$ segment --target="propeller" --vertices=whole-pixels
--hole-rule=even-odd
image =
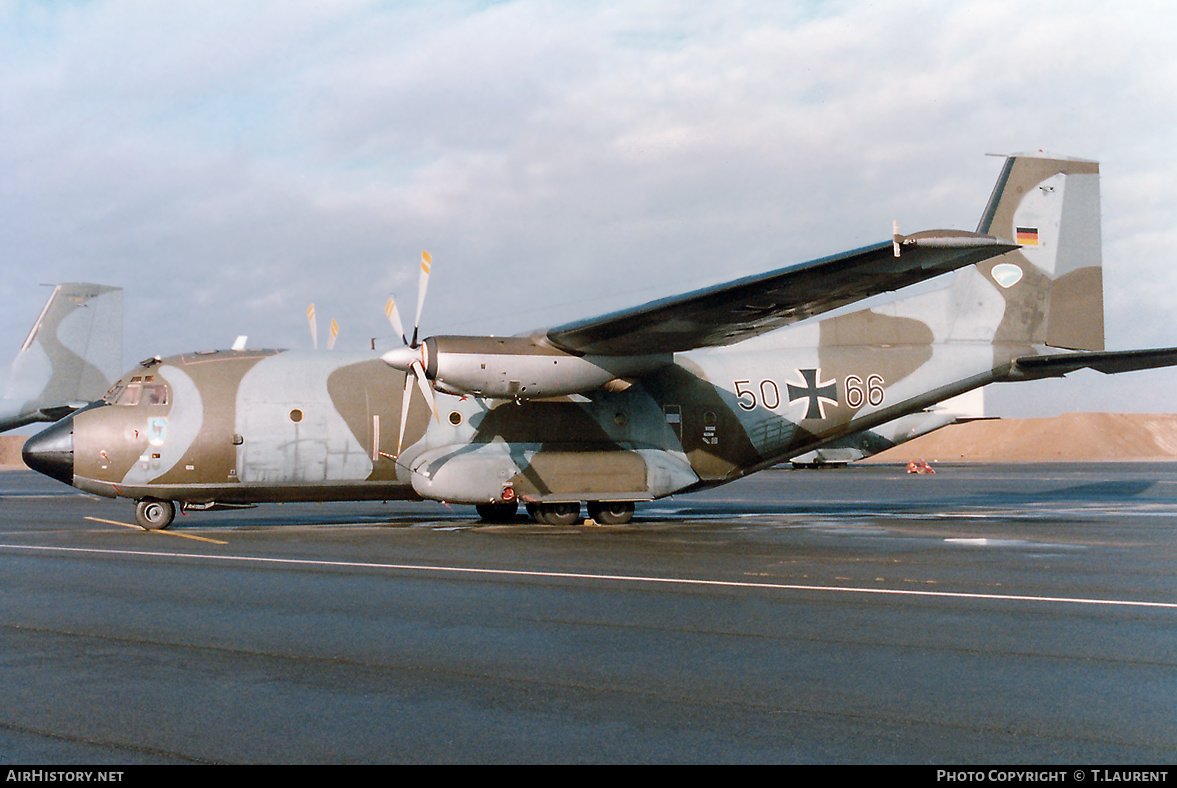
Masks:
[[[314,349],[318,350],[318,344],[317,323],[315,310],[315,306],[312,302],[307,309],[307,316]],[[336,319],[331,319],[329,326],[329,331],[328,350],[333,349],[339,333],[339,327]]]
[[[398,439],[397,458],[402,450],[413,383],[414,378],[418,387],[429,406],[433,417],[439,421],[438,414],[431,384],[426,378],[423,355],[418,340],[421,316],[431,269],[431,257],[427,251],[422,251],[419,280],[417,310],[411,342],[407,337],[394,298],[390,297],[385,308],[386,314],[394,330],[401,336],[404,346],[390,351],[383,356],[383,360],[395,368],[406,371],[404,392],[402,398],[402,413]]]

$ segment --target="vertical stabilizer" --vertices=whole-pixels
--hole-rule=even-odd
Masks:
[[[56,286],[12,364],[5,382],[0,409],[0,431],[37,421],[56,420],[79,406],[100,398],[122,371],[122,289],[84,283],[69,283]]]
[[[1022,248],[979,265],[980,272],[1003,291],[1007,304],[1005,316],[997,341],[1024,342],[1074,350],[1103,350],[1104,334],[1099,179],[1099,162],[1038,154],[1018,154],[1008,157],[977,231],[1014,241]]]

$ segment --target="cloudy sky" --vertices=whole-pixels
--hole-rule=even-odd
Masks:
[[[316,303],[321,331],[332,316],[342,325],[338,348],[388,346],[391,333],[382,308],[391,293],[412,313],[420,249],[429,249],[435,262],[423,321],[425,333],[512,333],[555,324],[887,239],[894,219],[905,232],[935,227],[975,228],[1002,161],[984,154],[1043,150],[1101,161],[1108,347],[1177,346],[1177,6],[1166,2],[854,2],[487,2],[119,0],[0,1],[0,348],[17,349],[47,295],[43,282],[92,281],[125,287],[125,360],[229,345],[241,333],[255,346],[310,347],[305,306]],[[1177,411],[1177,372],[1168,370],[994,387],[986,396],[992,414],[1010,417],[1085,411]]]

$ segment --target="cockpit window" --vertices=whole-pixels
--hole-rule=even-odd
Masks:
[[[147,405],[160,405],[167,404],[167,389],[165,384],[154,380],[154,376],[140,377],[136,376],[128,383],[119,380],[107,393],[104,398],[106,402],[122,406]]]
[[[125,388],[125,384],[120,380],[113,385],[103,397],[103,401],[109,404],[114,404],[122,392]]]
[[[139,399],[139,404],[152,405],[162,405],[167,403],[167,397],[166,386],[161,383],[143,383],[142,392]]]

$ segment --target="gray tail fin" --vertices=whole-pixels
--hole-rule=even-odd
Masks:
[[[1103,350],[1104,329],[1099,182],[1099,162],[1038,154],[1009,155],[977,231],[1017,242],[1022,248],[977,265],[980,274],[998,287],[1006,302],[1004,317],[993,341],[1048,346],[1077,350]]]
[[[102,285],[79,283],[57,284],[13,362],[4,387],[4,401],[20,404],[20,416],[25,422],[49,419],[63,415],[78,406],[100,398],[122,371],[122,289]]]

